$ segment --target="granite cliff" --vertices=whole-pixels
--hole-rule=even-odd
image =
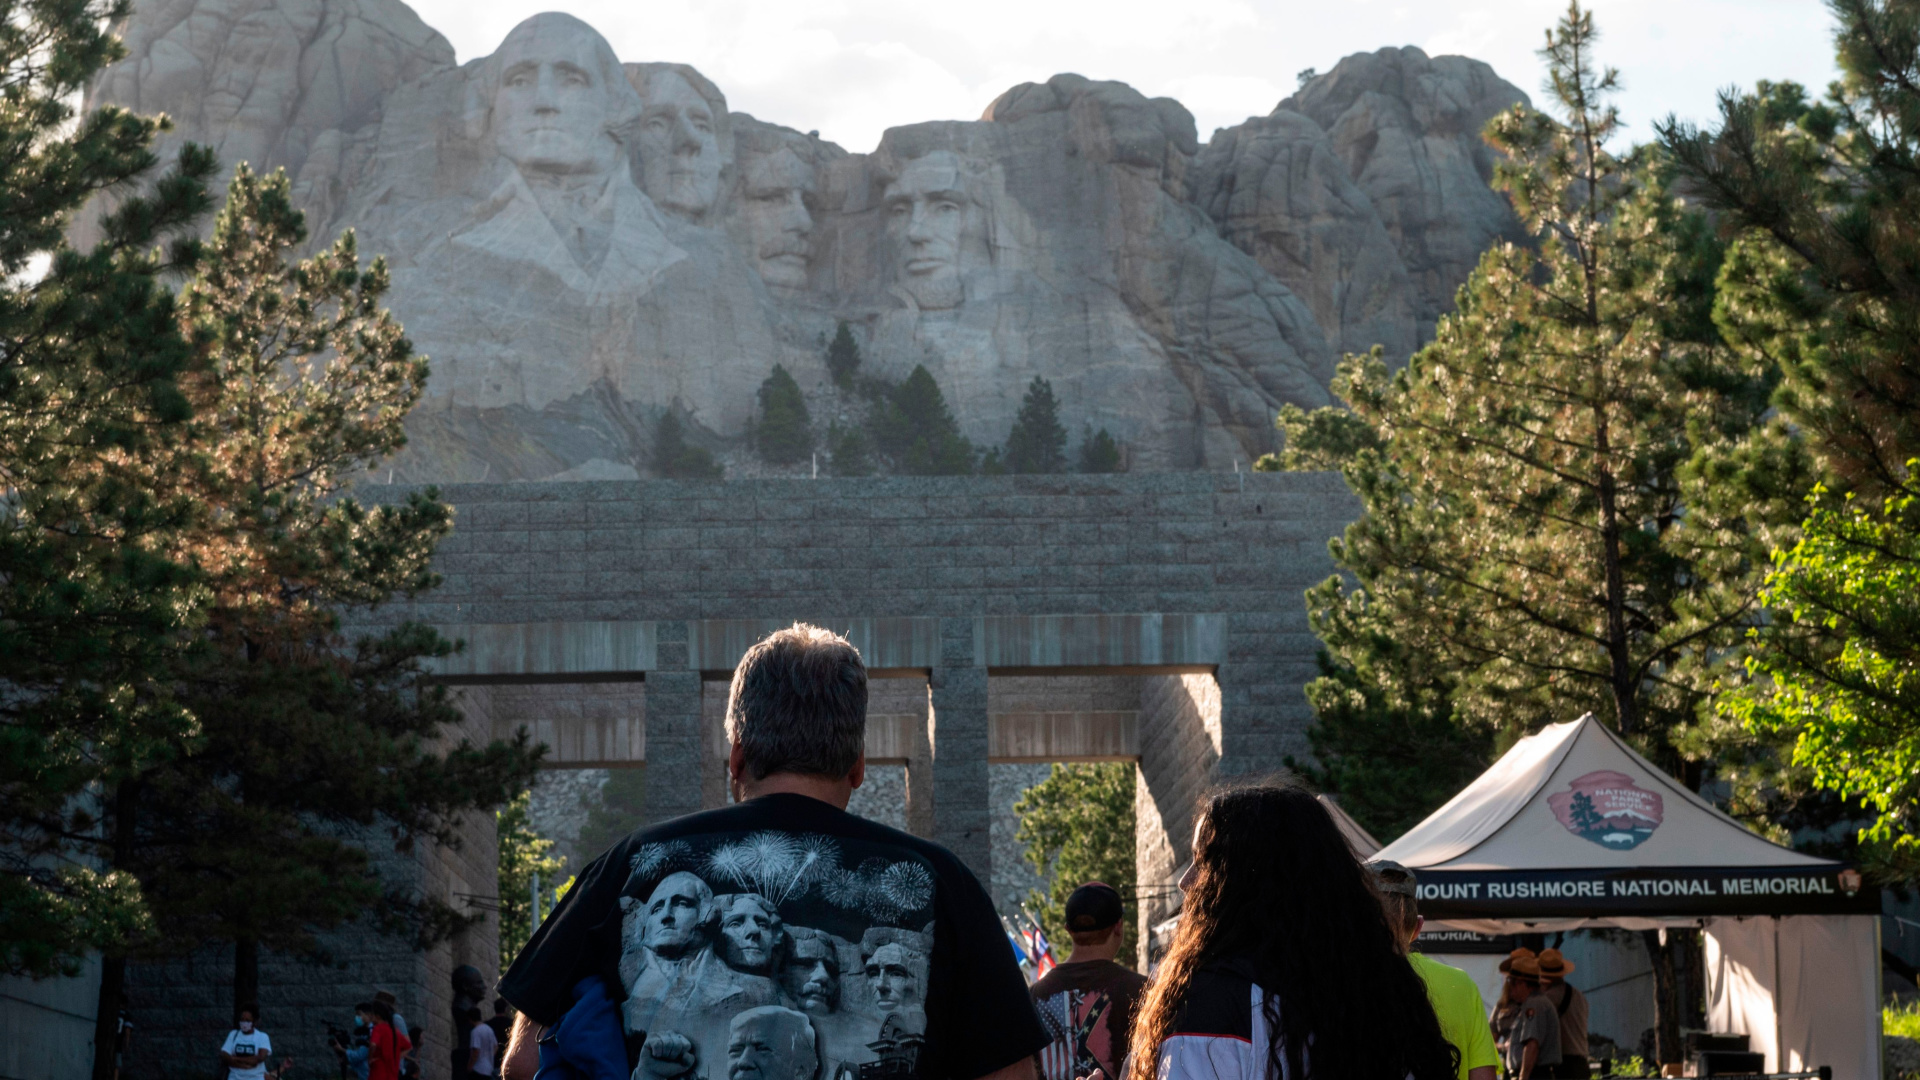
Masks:
[[[823,426],[858,407],[828,380],[824,343],[844,321],[863,347],[863,373],[896,380],[924,364],[975,444],[1000,443],[1033,376],[1051,381],[1069,431],[1104,427],[1120,441],[1134,470],[1225,468],[1272,448],[1272,416],[1281,404],[1323,405],[1336,358],[1380,343],[1401,360],[1427,338],[1484,247],[1517,231],[1506,201],[1487,187],[1493,156],[1478,134],[1488,117],[1526,97],[1480,62],[1401,48],[1351,56],[1263,116],[1200,140],[1186,108],[1118,84],[1065,75],[1008,89],[976,120],[895,127],[865,155],[729,109],[722,90],[685,64],[623,61],[585,22],[553,12],[526,19],[492,55],[456,66],[451,46],[398,0],[155,0],[122,28],[131,54],[95,85],[89,99],[173,115],[177,138],[212,144],[225,162],[288,170],[317,242],[349,226],[395,269],[391,305],[434,369],[397,474],[411,480],[609,478],[647,474],[653,426],[671,410],[696,440],[741,467],[759,384],[778,363],[798,378]]]

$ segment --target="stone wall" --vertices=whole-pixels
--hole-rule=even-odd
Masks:
[[[1223,690],[1215,678],[1205,675],[1173,675],[1148,678],[1142,693],[1142,763],[1136,785],[1136,881],[1141,893],[1136,941],[1143,969],[1149,962],[1153,942],[1151,928],[1178,909],[1178,872],[1188,861],[1197,800],[1218,771],[1243,772],[1273,768],[1279,763],[1265,760],[1224,760]]]

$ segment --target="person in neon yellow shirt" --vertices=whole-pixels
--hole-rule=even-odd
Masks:
[[[1445,1038],[1460,1052],[1459,1080],[1495,1080],[1499,1059],[1487,1020],[1487,1010],[1477,987],[1468,973],[1411,951],[1411,943],[1417,938],[1424,921],[1419,915],[1414,873],[1391,860],[1379,860],[1368,864],[1380,893],[1388,925],[1395,932],[1411,965],[1427,985],[1428,995]]]

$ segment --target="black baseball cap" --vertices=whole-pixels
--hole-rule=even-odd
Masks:
[[[1123,919],[1123,905],[1119,892],[1105,883],[1090,882],[1075,889],[1065,903],[1065,916],[1069,932],[1095,932],[1114,926]]]

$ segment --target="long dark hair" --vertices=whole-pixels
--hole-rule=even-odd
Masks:
[[[1453,1080],[1460,1055],[1443,1037],[1422,980],[1398,950],[1374,887],[1326,810],[1308,790],[1284,779],[1215,791],[1203,800],[1194,845],[1195,880],[1187,892],[1176,938],[1139,1011],[1131,1041],[1135,1059],[1155,1076],[1160,1045],[1170,1035],[1195,974],[1209,965],[1234,959],[1250,965],[1266,992],[1270,1080],[1279,1080],[1283,1059],[1290,1080]]]

